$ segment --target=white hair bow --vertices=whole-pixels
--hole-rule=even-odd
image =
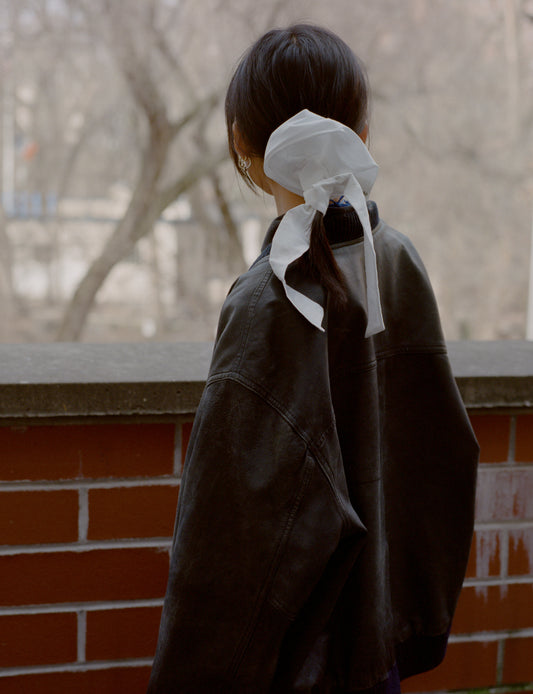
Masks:
[[[270,262],[273,271],[283,284],[288,299],[304,317],[322,331],[324,308],[286,283],[285,276],[288,266],[307,251],[310,245],[310,229],[316,210],[325,215],[331,197],[344,195],[356,211],[363,228],[367,303],[367,324],[365,338],[384,330],[379,292],[376,259],[366,199],[377,176],[378,167],[363,142],[354,131],[337,121],[319,116],[307,110],[303,110],[285,122],[272,133],[267,144],[264,160],[264,170],[267,176],[291,192],[304,197],[305,203],[288,210],[278,226],[271,245]]]

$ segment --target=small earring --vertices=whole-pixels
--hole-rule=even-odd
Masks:
[[[239,156],[238,166],[243,174],[246,174],[251,165],[251,159],[248,157],[243,157]]]

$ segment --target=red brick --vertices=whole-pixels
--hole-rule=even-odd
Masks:
[[[88,538],[92,540],[118,538],[167,537],[172,536],[178,493],[177,486],[146,486],[146,487],[95,489],[89,491],[89,517]]]
[[[87,612],[86,655],[87,660],[102,660],[153,657],[156,648],[158,632],[161,615],[161,607],[146,607],[140,608],[117,609]]]
[[[533,572],[533,527],[520,528],[509,532],[509,548],[508,571],[508,575],[527,575]]]
[[[28,426],[15,428],[5,427],[0,427],[0,449],[2,453],[0,460],[0,479],[4,480],[69,479],[79,476],[80,472],[79,467],[77,438],[79,427]]]
[[[77,618],[75,613],[58,613],[56,614],[32,614],[0,616],[0,667],[12,667],[73,662],[77,657]]]
[[[515,460],[518,462],[533,462],[533,415],[523,415],[517,416],[516,423],[516,439]]]
[[[476,510],[476,518],[478,522],[500,520],[522,520],[533,519],[533,466],[517,466],[506,469],[500,469],[489,466],[482,466],[479,471],[477,487]]]
[[[480,530],[475,532],[472,544],[466,573],[466,577],[471,578],[476,577],[483,578],[500,575],[501,570],[500,559],[500,531],[496,530]]]
[[[515,638],[513,639],[507,639],[505,643],[503,677],[503,683],[507,684],[510,683],[533,682],[533,638]]]
[[[160,598],[164,595],[168,573],[168,552],[151,548],[128,548],[124,549],[93,550],[82,552],[59,552],[0,556],[0,574],[1,578],[0,605],[18,605],[103,600]]]
[[[183,467],[187,450],[189,443],[192,429],[193,425],[193,422],[186,422],[182,424],[181,452],[181,471],[183,471]]]
[[[78,540],[78,493],[74,490],[60,490],[58,491],[30,491],[0,492],[0,516],[1,542],[6,545],[17,544],[46,543],[57,542],[69,542]]]
[[[454,633],[467,633],[499,630],[533,628],[533,584],[510,584],[506,586],[489,586],[481,589],[470,586],[463,588],[459,600],[452,629]]]
[[[8,480],[67,479],[86,477],[152,476],[172,473],[174,449],[174,424],[111,424],[48,426],[33,426],[21,428],[0,427],[0,448],[2,455],[0,462],[0,479]]]
[[[509,455],[510,425],[510,417],[507,415],[472,415],[470,419],[480,446],[480,463],[499,462],[507,462]]]
[[[116,694],[120,693],[135,694],[146,694],[150,673],[150,667],[126,667],[101,670],[70,672],[46,673],[0,678],[2,694],[56,694],[60,693],[71,694]]]
[[[484,643],[478,642],[469,642],[467,643],[449,643],[446,656],[442,664],[433,670],[428,672],[408,679],[402,682],[402,692],[425,692],[483,687],[489,687],[496,684],[497,658],[497,642]]]

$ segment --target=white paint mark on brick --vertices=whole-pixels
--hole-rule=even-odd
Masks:
[[[500,553],[501,569],[501,575],[503,582],[500,586],[500,599],[504,599],[508,593],[508,572],[509,550],[509,533],[505,531],[501,533],[501,549]]]
[[[484,601],[488,601],[488,585],[479,584],[475,586],[475,590],[476,596],[480,596],[483,597]]]
[[[527,519],[533,517],[533,466],[522,467],[508,466],[502,469],[488,466],[480,469],[478,479],[476,517],[478,521],[520,519]]]
[[[509,535],[514,548],[515,548],[522,544],[527,555],[528,560],[529,572],[533,574],[533,532],[527,528],[517,528],[509,531]]]
[[[479,578],[488,578],[490,575],[490,564],[497,555],[499,548],[499,540],[500,534],[494,531],[478,530],[476,533],[476,576]]]

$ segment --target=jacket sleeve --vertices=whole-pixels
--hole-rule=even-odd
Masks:
[[[284,416],[246,385],[224,377],[207,385],[195,421],[187,456],[178,509],[168,585],[156,653],[148,694],[238,692],[268,693],[283,636],[323,572],[348,523],[331,480]],[[364,532],[359,525],[353,533]]]

